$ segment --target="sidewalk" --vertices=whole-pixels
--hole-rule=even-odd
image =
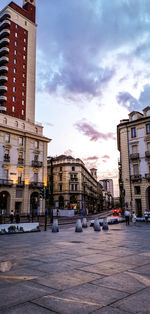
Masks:
[[[150,313],[150,304],[149,300],[150,290],[150,224],[139,223],[135,226],[131,225],[127,226],[123,223],[109,226],[109,231],[94,232],[93,228],[84,229],[82,233],[75,233],[75,226],[61,226],[59,233],[52,233],[50,229],[46,232],[13,235],[0,237],[0,313],[30,314],[64,313],[72,314],[89,313],[112,313],[116,314],[121,313]]]

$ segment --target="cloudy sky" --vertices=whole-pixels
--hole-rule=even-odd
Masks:
[[[119,154],[117,150],[116,127],[120,120],[128,118],[128,112],[135,110],[141,111],[150,101],[150,0],[144,0],[37,0],[37,61],[36,84],[36,120],[44,124],[44,134],[53,140],[49,145],[49,155],[54,156],[65,153],[82,159],[88,168],[95,166],[98,170],[98,178],[113,178],[116,196],[118,192],[117,186],[118,180],[118,162]],[[10,2],[7,0],[1,0],[1,8]],[[16,0],[17,4],[22,5],[23,0]]]

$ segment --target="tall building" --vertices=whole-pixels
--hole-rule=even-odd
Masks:
[[[113,198],[114,194],[113,183],[113,180],[111,179],[103,179],[99,181],[103,187],[105,191],[109,192]]]
[[[0,11],[0,211],[4,208],[9,215],[10,209],[17,210],[22,214],[37,211],[43,212],[45,208],[44,200],[40,201],[40,191],[47,183],[47,145],[50,140],[43,136],[43,129],[42,125],[35,123],[35,75],[36,53],[36,22],[35,18],[36,12],[36,5],[35,0],[24,0],[22,8],[12,1],[5,8]]]
[[[74,158],[71,156],[61,155],[54,158],[48,156],[48,181],[49,187],[50,205],[54,208],[65,208],[67,209],[72,208],[80,210],[85,209],[92,213],[95,210],[103,210],[103,203],[102,190],[101,185],[97,182],[96,178],[96,169],[91,169],[90,173],[82,161],[78,158]]]
[[[129,114],[129,119],[120,121],[120,123],[117,127],[117,132],[118,150],[120,151],[119,172],[119,176],[120,198],[123,208],[129,208],[131,211],[134,210],[138,216],[142,216],[145,210],[150,211],[150,105],[144,109],[142,113],[134,111]]]

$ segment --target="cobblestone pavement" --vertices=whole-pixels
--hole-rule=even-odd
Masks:
[[[46,232],[10,235],[0,236],[0,313],[26,314],[39,313],[43,314],[52,313],[74,313],[78,314],[83,313],[112,313],[116,314],[121,313],[150,313],[150,236],[150,224],[139,223],[135,226],[131,225],[127,226],[123,223],[122,224],[110,225],[108,231],[95,232],[92,227],[85,228],[82,233],[75,233],[75,226],[69,226],[61,227],[58,233],[52,233],[50,229]]]

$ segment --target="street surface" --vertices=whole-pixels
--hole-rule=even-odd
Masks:
[[[50,226],[46,232],[42,231],[37,233],[19,234],[0,236],[0,314],[33,314],[63,313],[72,314],[88,313],[103,314],[112,313],[116,314],[121,313],[150,313],[150,304],[149,300],[150,290],[150,225],[140,221],[135,227],[131,224],[127,227],[124,222],[116,225],[110,225],[108,231],[95,232],[92,227],[85,228],[82,233],[75,233],[75,225],[61,225],[58,233],[52,233]]]

